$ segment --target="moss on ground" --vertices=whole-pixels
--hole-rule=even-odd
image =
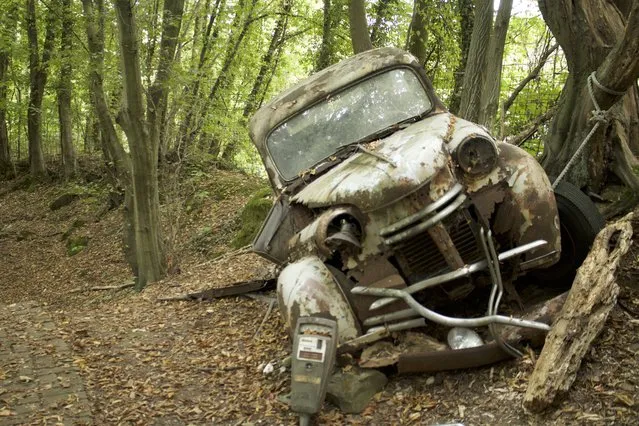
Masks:
[[[239,248],[250,244],[258,232],[270,209],[273,203],[272,198],[272,192],[270,188],[262,188],[255,193],[249,200],[242,211],[240,217],[242,226],[231,243],[234,248]]]

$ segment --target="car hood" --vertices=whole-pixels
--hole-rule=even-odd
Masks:
[[[313,208],[330,206],[337,204],[352,204],[366,211],[374,210],[389,204],[407,195],[429,181],[441,168],[446,166],[449,156],[445,142],[451,121],[451,114],[441,113],[427,118],[393,134],[385,139],[364,145],[367,150],[374,153],[360,151],[315,180],[290,199]]]

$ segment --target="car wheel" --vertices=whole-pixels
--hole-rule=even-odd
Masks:
[[[588,254],[594,240],[599,231],[604,227],[605,221],[590,198],[575,186],[562,180],[554,190],[560,220],[561,238],[561,257],[556,264],[546,269],[538,271],[537,277],[549,283],[570,286],[576,274],[576,270],[580,267]]]

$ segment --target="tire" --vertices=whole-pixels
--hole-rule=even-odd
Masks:
[[[561,238],[561,255],[559,261],[554,265],[540,272],[540,277],[555,284],[570,286],[575,277],[576,271],[581,265],[588,254],[594,240],[599,231],[604,227],[605,221],[590,198],[575,186],[562,180],[555,189],[555,196],[560,220]]]

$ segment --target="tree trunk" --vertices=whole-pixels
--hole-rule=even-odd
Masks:
[[[228,43],[222,66],[214,82],[202,108],[202,113],[199,119],[187,138],[188,144],[192,143],[196,136],[201,130],[204,124],[209,107],[217,100],[220,90],[226,88],[229,83],[229,70],[236,57],[243,40],[247,33],[252,23],[257,20],[253,16],[257,0],[251,0],[250,6],[243,23],[240,28],[239,23],[241,19],[244,5],[242,1],[238,3],[236,16],[235,16],[231,27],[236,30],[239,30],[239,34],[235,35],[236,31],[233,31],[230,38],[233,42]]]
[[[7,93],[8,79],[7,72],[9,61],[9,53],[0,45],[0,176],[8,174],[12,171],[12,165],[9,147],[9,143],[6,118]]]
[[[243,113],[243,117],[246,118],[256,110],[257,97],[263,87],[265,78],[269,70],[274,71],[273,66],[273,60],[277,49],[282,42],[285,33],[288,20],[288,16],[292,7],[292,0],[284,0],[282,6],[282,12],[279,16],[268,48],[261,61],[261,66],[248,98]]]
[[[590,114],[594,107],[587,85],[588,75],[595,70],[597,79],[603,86],[626,95],[612,95],[595,86],[593,92],[602,111],[613,107],[607,116],[612,119],[601,124],[590,140],[583,153],[567,175],[568,180],[581,187],[587,186],[596,193],[604,186],[609,172],[613,172],[628,186],[639,194],[639,180],[632,170],[638,163],[631,150],[636,153],[639,148],[639,114],[636,81],[639,76],[639,2],[635,1],[627,19],[614,3],[591,0],[571,1],[567,0],[555,1],[539,0],[539,6],[545,20],[564,52],[570,73],[561,95],[559,109],[552,123],[545,145],[543,164],[548,174],[557,176],[563,169],[593,126]]]
[[[349,23],[352,46],[355,54],[374,49],[371,41],[367,24],[366,13],[366,9],[364,0],[350,0],[349,9]]]
[[[375,21],[371,28],[371,33],[370,38],[373,46],[378,47],[385,46],[387,39],[387,35],[389,28],[389,23],[391,7],[392,5],[396,4],[396,0],[379,0],[375,6]]]
[[[460,103],[458,114],[461,117],[471,121],[477,121],[479,114],[481,95],[486,73],[486,58],[489,48],[492,24],[493,12],[493,4],[492,0],[477,0],[476,5],[474,22],[467,62],[464,73]]]
[[[327,67],[336,62],[335,54],[334,31],[338,26],[339,20],[337,16],[339,12],[337,7],[331,3],[331,0],[323,0],[323,14],[322,39],[317,60],[315,67],[315,72],[319,71]],[[338,7],[339,4],[339,0],[334,0],[337,4]]]
[[[27,0],[26,20],[29,45],[30,96],[27,116],[29,159],[31,174],[36,177],[46,176],[46,168],[42,149],[41,118],[41,109],[45,86],[47,81],[49,60],[53,51],[54,35],[54,26],[55,20],[53,11],[49,11],[47,18],[44,43],[42,53],[42,58],[39,57],[38,36],[36,17],[35,0]]]
[[[486,61],[486,71],[480,104],[478,122],[493,131],[498,109],[501,84],[501,76],[505,43],[511,15],[513,0],[501,0],[493,28],[488,54]]]
[[[426,0],[415,0],[414,5],[413,12],[407,36],[407,50],[416,57],[421,65],[425,65],[427,56],[426,45],[428,37],[428,33],[427,26],[429,23],[428,5]]]
[[[116,13],[120,35],[120,49],[122,57],[125,96],[121,119],[119,123],[127,136],[131,155],[133,195],[137,273],[136,287],[141,290],[147,283],[159,280],[166,273],[166,265],[162,240],[159,212],[158,173],[157,165],[159,137],[154,136],[153,122],[157,119],[145,120],[142,80],[140,69],[136,22],[130,0],[115,0]],[[170,0],[165,3],[165,10],[175,10],[184,4],[181,0]],[[167,36],[166,61],[173,62],[173,56],[170,52],[170,37]],[[170,19],[163,23],[163,29],[168,30],[172,25]],[[161,71],[159,68],[156,80],[160,80]],[[158,106],[151,101],[151,110]]]
[[[473,30],[474,12],[474,5],[472,0],[457,0],[457,6],[460,17],[460,26],[459,45],[461,53],[461,57],[460,62],[455,72],[453,93],[449,102],[449,109],[452,113],[457,114],[459,110],[464,76],[464,70],[466,69],[469,49]]]
[[[72,48],[73,24],[71,4],[73,0],[62,0],[62,23],[60,56],[61,60],[60,71],[60,78],[58,90],[58,104],[60,135],[60,140],[64,177],[69,178],[75,174],[77,166],[76,155],[73,143],[72,128],[71,106],[72,86],[71,77],[72,79]]]
[[[149,89],[147,100],[147,120],[149,124],[149,135],[153,145],[158,145],[158,150],[162,143],[162,131],[168,100],[168,85],[171,74],[171,67],[174,60],[182,20],[182,16],[184,8],[184,0],[165,0],[162,22],[162,33],[160,45],[160,56],[155,80]]]
[[[89,87],[100,131],[98,136],[93,132],[95,139],[99,136],[101,148],[105,151],[105,161],[110,159],[113,163],[116,174],[117,184],[123,188],[125,193],[125,207],[123,211],[124,224],[123,249],[125,257],[132,269],[134,275],[138,276],[138,270],[136,254],[137,252],[135,236],[135,218],[132,193],[133,189],[131,178],[131,161],[129,156],[123,148],[118,136],[108,105],[103,84],[104,52],[104,7],[103,0],[82,0],[90,58]]]

